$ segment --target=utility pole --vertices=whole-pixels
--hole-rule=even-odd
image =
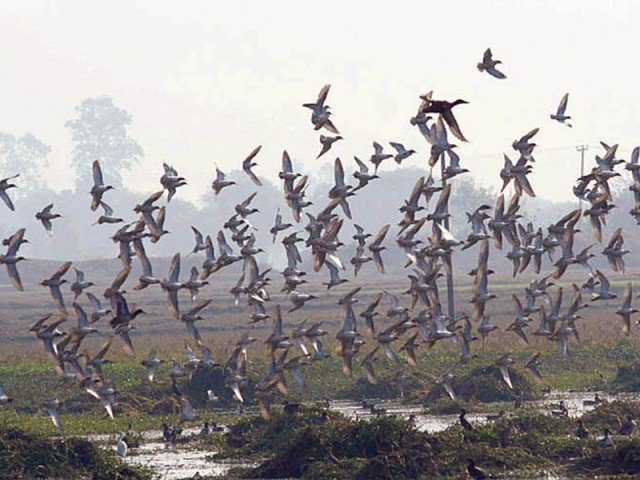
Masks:
[[[580,172],[580,177],[584,177],[584,167],[585,151],[589,150],[589,145],[582,145],[576,146],[576,150],[580,152],[581,159]],[[582,198],[580,198],[579,201],[579,207],[581,211],[582,209]]]
[[[454,294],[453,277],[452,273],[453,269],[452,256],[451,252],[447,252],[447,257],[448,261],[451,266],[451,272],[447,272],[447,287],[448,309],[448,315],[451,320],[455,320],[455,305]],[[447,181],[445,175],[445,159],[446,151],[443,151],[441,155],[441,185],[443,189],[447,186]],[[445,217],[443,222],[446,229],[449,230],[449,217]]]

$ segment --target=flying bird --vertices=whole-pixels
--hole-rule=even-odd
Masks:
[[[223,189],[236,184],[235,181],[226,180],[225,174],[216,166],[216,177],[212,184],[212,188],[214,191],[217,197]]]
[[[92,169],[93,179],[94,184],[91,189],[89,193],[92,197],[91,210],[95,212],[100,204],[101,204],[104,193],[114,188],[113,186],[104,184],[103,176],[101,168],[98,160],[95,160],[92,165]]]
[[[334,137],[330,136],[320,135],[319,139],[322,146],[322,148],[320,152],[316,158],[318,159],[330,150],[332,146],[335,142],[343,139],[343,136],[338,135]]]
[[[460,98],[452,102],[441,100],[432,100],[432,92],[429,93],[420,97],[423,101],[421,108],[422,113],[437,113],[441,115],[455,137],[462,141],[466,142],[467,141],[462,132],[453,113],[453,108],[458,105],[470,103]]]
[[[337,135],[340,133],[330,119],[331,114],[329,105],[324,105],[331,86],[332,85],[328,84],[323,86],[318,95],[317,100],[313,103],[309,103],[303,104],[303,107],[313,110],[312,111],[311,121],[314,126],[314,130],[321,130],[319,129],[324,128]]]
[[[394,157],[395,162],[399,165],[401,165],[401,163],[412,155],[416,153],[416,151],[412,149],[407,150],[402,144],[395,142],[390,142],[391,147],[395,149],[397,153]]]
[[[18,187],[10,181],[20,176],[19,174],[0,180],[0,197],[6,205],[13,212],[15,209],[14,205],[11,199],[7,194],[7,190]]]
[[[52,214],[53,204],[48,204],[44,209],[37,213],[36,212],[35,218],[40,221],[50,237],[53,235],[52,229],[53,227],[52,220],[63,217],[59,214],[53,213]]]
[[[256,147],[243,162],[242,165],[243,170],[257,186],[262,186],[262,183],[252,170],[257,164],[256,162],[253,162],[253,160],[258,154],[263,146],[259,145],[261,146]]]
[[[500,60],[494,60],[493,58],[491,48],[486,48],[488,49],[484,52],[482,62],[477,64],[477,69],[481,72],[485,71],[492,76],[499,79],[507,79],[506,75],[498,70],[496,66],[502,63]]]
[[[569,128],[573,126],[565,121],[570,119],[572,117],[565,115],[566,107],[567,109],[568,98],[569,94],[567,92],[562,98],[558,106],[556,113],[550,115],[550,118],[568,126]]]

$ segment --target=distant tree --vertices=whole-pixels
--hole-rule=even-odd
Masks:
[[[91,164],[95,160],[99,160],[107,183],[117,187],[122,187],[122,172],[129,169],[139,162],[144,153],[142,147],[127,135],[127,127],[132,121],[132,117],[124,110],[116,106],[111,97],[106,96],[94,98],[86,98],[75,110],[77,115],[75,119],[69,121],[64,125],[72,132],[72,138],[75,144],[72,163],[76,173],[76,185],[78,189],[88,189],[92,182]]]
[[[50,153],[51,148],[31,134],[27,133],[20,137],[5,133],[0,133],[0,177],[3,178],[20,173],[21,176],[19,182],[21,190],[34,189],[40,187],[44,184],[42,175],[40,174],[41,168],[47,165],[46,157]]]
[[[464,236],[470,228],[467,219],[465,212],[472,213],[478,207],[483,204],[491,206],[493,208],[499,195],[493,190],[478,183],[470,176],[466,175],[455,178],[452,182],[452,191],[449,206],[451,215],[451,231],[460,236]],[[508,201],[510,197],[506,195]],[[493,210],[488,213],[492,214]]]

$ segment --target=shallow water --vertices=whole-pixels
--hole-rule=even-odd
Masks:
[[[157,480],[175,480],[193,477],[197,472],[201,475],[218,476],[226,474],[231,468],[256,466],[250,463],[236,462],[214,462],[208,459],[215,452],[207,451],[191,450],[180,445],[170,446],[160,442],[161,430],[143,432],[143,438],[148,441],[138,448],[130,450],[130,455],[125,459],[128,463],[153,468],[157,473]],[[399,400],[380,400],[375,402],[377,408],[385,408],[387,414],[408,417],[413,414],[416,426],[419,430],[431,433],[439,432],[458,422],[458,415],[442,415],[424,414],[421,407],[404,405]],[[596,392],[558,392],[548,393],[541,401],[525,402],[526,406],[545,412],[553,411],[560,400],[564,401],[571,417],[576,419],[596,407],[591,405],[585,406],[583,402],[593,400]],[[361,402],[351,401],[333,401],[330,408],[352,418],[372,418],[370,412],[362,408]],[[640,400],[640,393],[619,394],[614,397],[602,392],[597,393],[605,401],[620,400]],[[507,412],[513,411],[513,403],[493,403],[488,406],[495,411],[503,410]],[[483,423],[487,421],[487,414],[468,414],[467,418],[473,423]],[[89,439],[114,444],[113,436],[97,435]],[[550,474],[532,478],[536,480],[562,480],[566,478]],[[183,435],[187,437],[198,433],[199,427],[184,430]],[[523,477],[514,472],[513,476],[503,477],[515,480],[526,478],[532,480],[531,476]]]
[[[636,401],[640,400],[640,393],[625,393],[611,396],[603,392],[552,392],[544,396],[543,400],[528,402],[524,402],[524,406],[536,409],[547,414],[557,409],[557,404],[563,400],[571,418],[577,418],[594,409],[596,405],[584,405],[584,401],[593,401],[596,393],[605,401],[622,400],[631,400]],[[375,402],[376,408],[386,409],[386,413],[406,417],[414,414],[414,420],[418,429],[430,433],[435,433],[441,431],[458,422],[458,415],[425,414],[420,406],[407,406],[396,400],[380,400]],[[338,411],[347,416],[354,418],[372,418],[370,411],[363,408],[361,402],[349,401],[336,401],[331,403],[331,409]],[[495,402],[483,404],[494,412],[488,414],[478,413],[468,413],[467,418],[473,423],[483,423],[487,421],[487,415],[493,415],[500,410],[507,412],[513,411],[513,403]]]
[[[254,465],[240,462],[212,462],[207,458],[215,452],[209,451],[191,450],[180,448],[180,445],[172,446],[157,442],[146,443],[136,449],[132,455],[126,458],[127,463],[153,468],[157,474],[157,480],[174,480],[192,477],[198,473],[203,476],[220,476],[225,474],[233,467],[250,467]]]

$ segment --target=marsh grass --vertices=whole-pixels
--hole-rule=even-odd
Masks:
[[[221,452],[216,458],[241,457],[266,458],[259,467],[246,473],[244,478],[288,478],[384,479],[388,480],[403,479],[466,478],[467,458],[475,459],[480,467],[493,475],[503,476],[517,472],[525,476],[544,471],[575,475],[578,471],[587,478],[592,478],[596,472],[613,475],[638,473],[638,438],[624,439],[614,449],[606,449],[594,438],[581,440],[575,437],[574,420],[524,411],[516,416],[481,425],[469,432],[456,425],[434,435],[418,431],[411,421],[391,416],[379,417],[367,421],[350,419],[330,411],[327,423],[320,422],[320,410],[305,409],[295,416],[277,412],[269,422],[257,417],[237,422],[222,439]]]
[[[0,382],[16,401],[0,408],[0,421],[38,431],[52,431],[53,426],[42,408],[43,401],[58,398],[63,404],[61,410],[65,427],[71,433],[113,433],[122,418],[142,427],[153,424],[157,428],[165,418],[175,420],[181,411],[171,399],[168,371],[171,365],[164,364],[158,370],[154,384],[147,381],[144,367],[139,364],[142,354],[136,358],[114,356],[114,364],[105,366],[105,377],[115,383],[119,401],[115,422],[107,419],[101,404],[74,384],[62,384],[48,361],[14,364],[0,363]],[[443,403],[443,392],[436,379],[450,372],[459,380],[464,379],[465,387],[460,389],[462,399],[468,402],[513,401],[513,393],[506,388],[493,365],[496,359],[508,350],[496,348],[476,349],[478,358],[468,364],[459,364],[457,348],[450,342],[436,345],[433,349],[420,351],[418,355],[419,368],[400,367],[383,358],[377,362],[378,386],[367,383],[359,363],[354,362],[354,376],[348,377],[342,373],[340,359],[334,355],[323,362],[304,367],[303,372],[308,388],[304,390],[289,381],[290,393],[287,397],[277,395],[276,403],[282,400],[311,402],[326,399],[399,398],[400,388],[393,378],[401,371],[408,377],[404,383],[404,402],[424,404],[439,411],[448,412],[454,407]],[[539,384],[523,367],[532,350],[519,347],[509,350],[515,364],[511,369],[517,391],[526,390],[525,399],[538,398],[540,387],[547,386],[561,390],[585,391],[612,388],[625,390],[627,384],[615,378],[637,378],[629,366],[640,361],[640,344],[634,339],[600,347],[583,342],[582,347],[574,350],[569,360],[563,359],[549,342],[539,344],[543,353],[541,371],[545,383]],[[238,403],[232,400],[230,390],[223,385],[223,368],[209,368],[198,371],[191,382],[185,377],[177,383],[199,412],[216,414],[238,408]],[[248,377],[251,382],[258,380],[269,368],[266,359],[257,347],[249,353]],[[207,402],[206,391],[210,387],[221,400],[213,405]],[[181,357],[181,346],[173,352],[166,347],[163,358]],[[253,404],[251,388],[244,388],[248,406]],[[333,347],[333,341],[327,341],[328,349]],[[221,349],[215,353],[223,358]]]
[[[62,479],[87,478],[94,480],[145,480],[151,478],[150,472],[143,469],[130,467],[118,460],[110,453],[99,448],[92,442],[80,438],[52,439],[38,434],[26,433],[22,430],[14,428],[0,427],[0,480],[26,480],[39,478]]]

